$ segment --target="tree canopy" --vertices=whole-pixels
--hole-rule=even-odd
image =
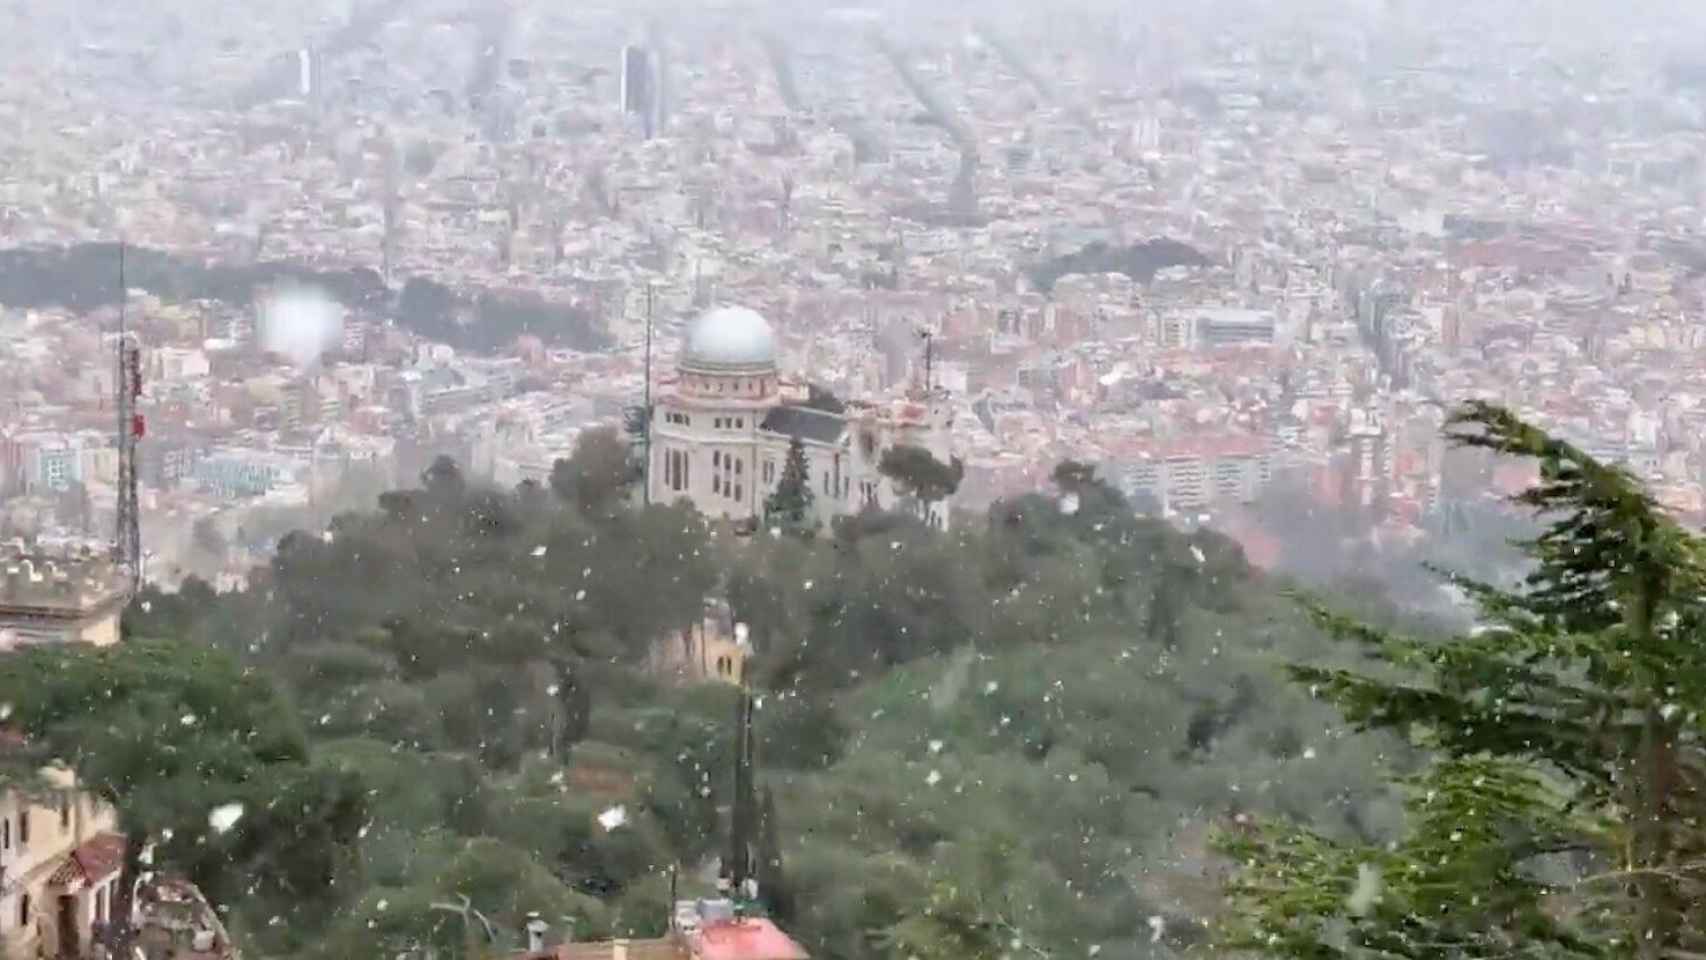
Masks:
[[[25,739],[24,753],[41,763],[60,762],[72,767],[81,785],[117,808],[127,840],[123,878],[113,916],[128,917],[128,896],[147,843],[161,844],[161,861],[183,867],[213,892],[243,889],[259,899],[307,910],[333,896],[340,851],[353,841],[366,813],[360,779],[311,766],[305,734],[293,711],[270,682],[221,651],[181,642],[137,641],[113,647],[74,645],[32,647],[0,659],[0,700],[10,705],[8,725]],[[213,810],[229,806],[243,814],[225,831],[209,819]]]
[[[1311,613],[1330,633],[1358,646],[1374,663],[1354,668],[1301,663],[1290,668],[1294,679],[1337,706],[1356,729],[1402,733],[1440,759],[1407,781],[1410,817],[1402,840],[1388,848],[1336,841],[1304,827],[1275,823],[1227,838],[1225,848],[1243,867],[1230,886],[1238,919],[1227,928],[1228,945],[1296,957],[1683,956],[1706,949],[1701,786],[1706,764],[1699,718],[1706,701],[1705,605],[1701,570],[1703,539],[1670,520],[1626,470],[1604,464],[1493,405],[1469,404],[1452,421],[1455,442],[1537,461],[1540,480],[1515,500],[1539,514],[1542,531],[1524,545],[1535,565],[1515,590],[1454,577],[1479,607],[1480,624],[1458,637],[1421,637],[1360,622],[1313,602]]]
[[[866,512],[815,538],[728,535],[686,506],[581,500],[582,467],[566,465],[555,497],[538,486],[500,492],[467,478],[384,494],[376,510],[339,515],[326,530],[288,535],[244,591],[182,599],[148,590],[126,615],[129,633],[216,647],[282,686],[319,769],[358,771],[369,788],[367,831],[354,843],[361,869],[338,880],[352,907],[281,927],[239,897],[231,902],[233,931],[267,956],[330,957],[430,944],[460,952],[462,918],[431,907],[466,897],[499,931],[498,950],[517,945],[529,910],[579,938],[661,931],[672,868],[686,896],[709,892],[697,869],[729,848],[727,811],[733,798],[733,691],[681,683],[654,663],[719,596],[748,629],[756,746],[756,866],[761,894],[816,957],[877,960],[949,879],[972,922],[998,922],[1003,941],[1065,956],[1098,947],[1107,960],[1134,960],[1198,943],[1214,904],[1206,824],[1255,812],[1304,818],[1337,836],[1381,842],[1395,835],[1399,798],[1373,775],[1376,756],[1402,756],[1395,736],[1339,737],[1332,710],[1276,675],[1274,659],[1335,659],[1325,636],[1246,564],[1235,543],[1204,530],[1187,535],[1135,511],[1092,472],[1078,478],[1075,501],[1038,493],[998,503],[984,519],[941,532],[904,513]],[[1167,598],[1165,642],[1145,636],[1158,596]],[[1165,935],[1152,941],[1151,916],[1164,918]]]

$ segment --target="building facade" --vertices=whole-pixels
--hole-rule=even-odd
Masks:
[[[667,503],[685,498],[705,515],[743,523],[762,519],[766,500],[779,484],[791,442],[798,438],[805,452],[813,496],[811,521],[820,525],[868,508],[909,510],[939,529],[949,525],[948,503],[914,504],[878,469],[884,452],[899,444],[921,447],[946,464],[952,457],[948,442],[951,417],[945,392],[916,390],[893,402],[811,403],[808,386],[785,378],[778,370],[775,339],[768,321],[752,310],[731,307],[712,310],[690,324],[676,374],[662,382],[653,407],[647,483],[651,502]]]
[[[86,554],[60,554],[30,553],[12,547],[0,562],[0,654],[20,646],[45,643],[88,643],[101,646],[117,643],[120,638],[120,615],[129,598],[123,572],[107,558]]]

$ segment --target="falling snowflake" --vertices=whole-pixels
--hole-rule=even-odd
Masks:
[[[598,822],[607,832],[615,830],[627,824],[627,814],[624,806],[618,805],[609,808],[600,813],[597,818]]]
[[[941,781],[942,777],[938,770],[932,769],[925,779],[926,784],[933,787]]]
[[[576,591],[575,598],[578,601],[584,601],[588,592],[584,588]]]
[[[1190,549],[1192,555],[1199,565],[1206,563],[1206,556],[1199,546],[1193,544]]]
[[[989,680],[984,687],[984,695],[992,695],[999,690],[999,683],[994,680]]]
[[[1309,747],[1304,750],[1302,754],[1303,759],[1310,760],[1316,759],[1317,754],[1315,748]]]
[[[933,739],[929,742],[928,746],[931,753],[940,753],[944,746],[944,741],[940,739]]]
[[[1163,916],[1159,915],[1153,915],[1148,918],[1147,923],[1151,932],[1150,942],[1155,943],[1159,942],[1163,935],[1165,927],[1165,920]]]
[[[545,545],[539,545],[532,549],[531,556],[536,558],[545,556],[548,551],[548,547]]]
[[[209,825],[214,832],[221,834],[228,832],[243,816],[244,809],[242,804],[233,802],[216,807],[211,810],[209,816]]]
[[[1064,515],[1071,516],[1076,514],[1080,507],[1080,499],[1077,493],[1070,492],[1063,495],[1060,499],[1059,504],[1060,512]]]
[[[185,713],[180,719],[180,724],[187,727],[192,726],[197,722],[197,718],[195,714],[191,713]]]
[[[1356,885],[1347,900],[1347,911],[1354,916],[1364,916],[1380,901],[1383,886],[1383,881],[1378,868],[1372,864],[1366,863],[1359,865]]]
[[[376,903],[376,910],[379,912],[385,912],[388,908],[388,900],[382,899]]]

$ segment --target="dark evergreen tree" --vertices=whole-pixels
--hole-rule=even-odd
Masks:
[[[762,791],[759,809],[760,831],[757,854],[756,876],[762,901],[771,916],[786,923],[793,914],[793,900],[785,877],[778,819],[773,793],[766,785]]]
[[[800,529],[807,525],[807,519],[814,500],[808,464],[803,443],[797,436],[790,441],[780,477],[773,493],[766,499],[765,516],[768,524]]]
[[[1291,675],[1337,705],[1356,729],[1391,729],[1441,753],[1440,763],[1405,783],[1412,791],[1408,832],[1392,847],[1348,843],[1305,829],[1275,823],[1228,836],[1223,846],[1243,867],[1234,880],[1226,945],[1310,960],[1345,957],[1691,957],[1706,949],[1706,836],[1703,832],[1706,747],[1700,718],[1706,707],[1706,591],[1701,538],[1668,519],[1634,478],[1496,407],[1476,402],[1454,416],[1451,437],[1460,444],[1538,460],[1540,482],[1515,498],[1537,512],[1545,525],[1526,545],[1534,569],[1515,591],[1453,577],[1479,605],[1481,625],[1465,635],[1442,640],[1410,636],[1313,608],[1317,620],[1338,637],[1357,642],[1380,666],[1366,671],[1294,665]]]
[[[914,501],[920,518],[927,518],[931,507],[955,493],[963,477],[963,462],[957,457],[944,464],[929,451],[921,447],[901,444],[888,448],[880,457],[878,469],[901,489],[902,495]]]
[[[460,468],[453,458],[447,455],[439,454],[422,474],[421,479],[423,488],[432,495],[446,499],[459,499],[466,489],[466,481]]]
[[[571,457],[554,462],[549,482],[552,490],[559,497],[578,506],[583,513],[594,516],[606,514],[619,505],[630,481],[635,479],[627,445],[613,428],[600,428],[585,431],[578,436]]]
[[[573,746],[585,738],[590,727],[592,705],[590,687],[580,678],[580,673],[573,665],[560,660],[557,665],[556,696],[561,718],[555,744],[557,752],[566,754]]]

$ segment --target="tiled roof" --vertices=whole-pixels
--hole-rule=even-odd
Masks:
[[[830,444],[837,443],[846,427],[844,417],[803,406],[785,405],[771,409],[760,424],[762,430],[790,437]]]
[[[126,838],[121,834],[106,832],[95,836],[72,851],[50,877],[50,884],[65,885],[80,880],[91,884],[101,882],[118,871],[122,865]]]

